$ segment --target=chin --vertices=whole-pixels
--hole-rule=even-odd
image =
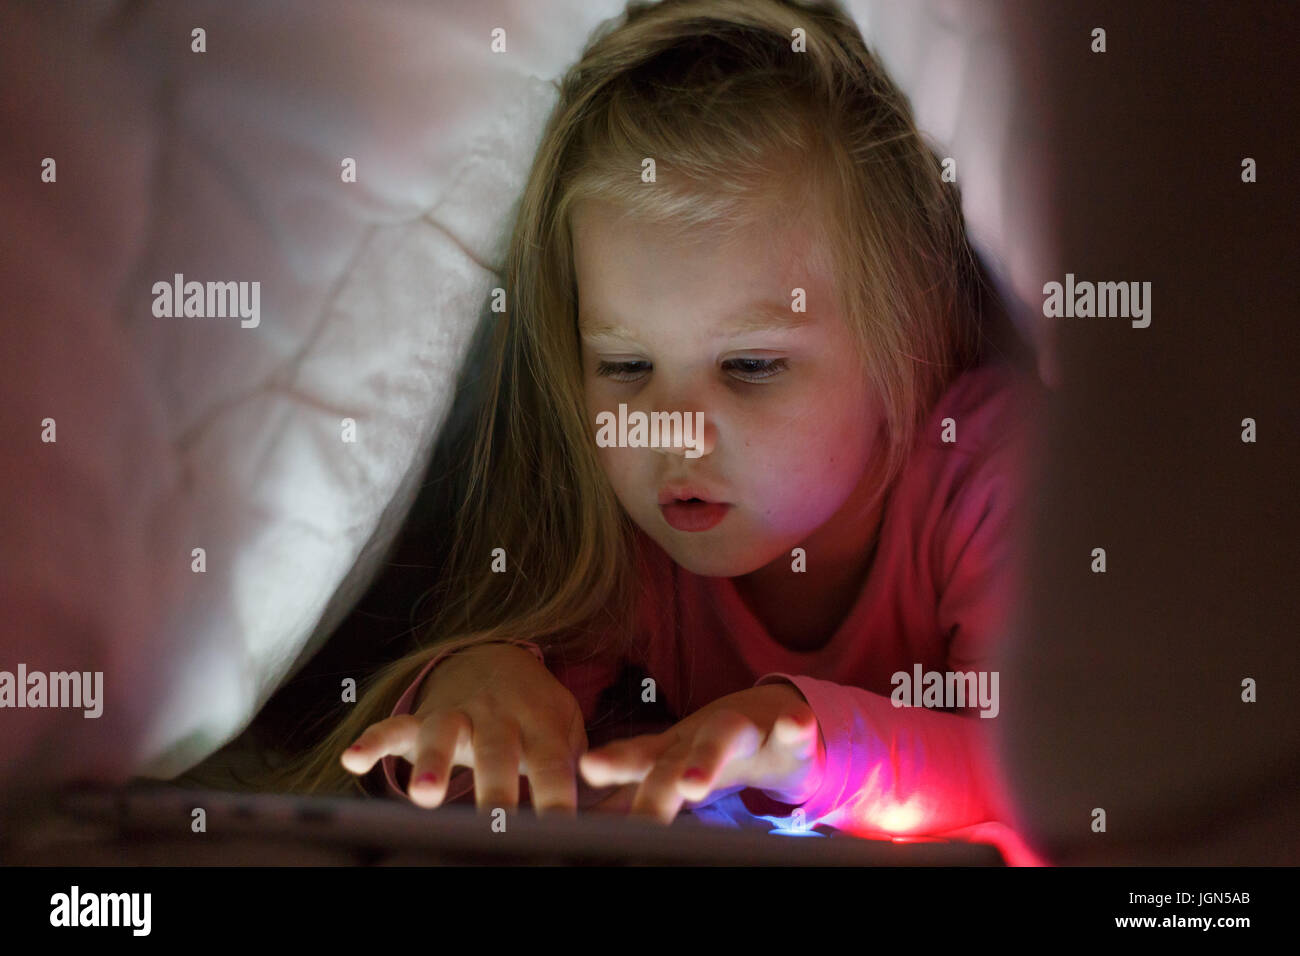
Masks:
[[[665,539],[659,541],[660,545],[676,563],[693,574],[706,577],[736,577],[748,574],[761,568],[773,560],[755,547],[743,541],[730,541],[725,544],[704,540],[708,533],[702,533],[700,541],[684,545],[680,540]]]

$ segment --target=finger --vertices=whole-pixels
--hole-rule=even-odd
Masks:
[[[633,800],[630,810],[631,814],[651,818],[666,825],[671,824],[680,809],[684,799],[677,789],[690,749],[690,742],[685,740],[675,745],[662,755],[642,781]]]
[[[588,808],[588,812],[598,812],[621,813],[626,814],[630,809],[634,798],[639,787],[639,783],[629,783],[615,789],[608,795]]]
[[[775,741],[800,756],[807,756],[816,746],[819,729],[815,714],[808,708],[781,715],[774,723],[772,735]]]
[[[518,807],[521,752],[520,727],[510,719],[486,717],[474,724],[473,739],[473,754],[476,806],[481,813],[501,806],[512,811]]]
[[[576,816],[577,804],[577,777],[576,754],[561,741],[550,736],[525,744],[524,759],[525,772],[528,776],[532,806],[539,817],[551,812],[559,812]]]
[[[469,751],[471,724],[469,718],[461,710],[434,712],[425,718],[419,731],[416,758],[413,763],[407,796],[417,805],[428,808],[440,806],[445,799],[453,765],[458,755],[464,761]]]
[[[379,759],[391,755],[411,759],[418,736],[421,719],[409,714],[401,714],[378,722],[367,728],[341,756],[341,761],[346,770],[356,774],[367,774]]]
[[[754,755],[762,744],[762,734],[750,719],[739,713],[724,710],[718,712],[702,725],[694,737],[676,788],[685,800],[701,801],[714,790],[734,783],[735,768],[727,767]],[[693,777],[689,771],[699,771]]]
[[[590,786],[602,787],[642,781],[654,765],[656,761],[675,741],[664,734],[647,734],[612,742],[582,755],[579,762],[579,769]]]

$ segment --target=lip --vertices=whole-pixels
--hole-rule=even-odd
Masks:
[[[719,524],[730,510],[731,505],[726,503],[673,501],[659,506],[666,522],[676,530],[687,532],[701,532],[709,530]]]
[[[725,504],[716,498],[709,490],[698,485],[683,485],[671,485],[661,490],[658,496],[658,503],[661,507],[694,498],[712,504]]]

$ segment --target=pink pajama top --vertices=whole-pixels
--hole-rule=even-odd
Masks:
[[[657,731],[724,695],[773,681],[788,681],[800,691],[819,721],[828,763],[820,790],[798,807],[776,802],[757,789],[746,789],[705,805],[685,804],[692,813],[722,825],[813,828],[822,824],[866,837],[938,836],[995,843],[1011,864],[1042,862],[1022,843],[1012,819],[991,741],[991,725],[1014,704],[991,679],[1018,607],[1024,508],[1033,460],[1029,455],[1042,394],[1036,381],[999,364],[962,372],[936,403],[884,505],[875,557],[855,603],[829,642],[814,651],[790,650],[775,641],[741,598],[730,578],[700,577],[680,567],[645,534],[638,537],[649,565],[635,649],[624,656],[569,660],[561,648],[546,651],[523,641],[582,704],[591,748],[608,738]],[[954,685],[947,672],[983,674],[986,691],[997,689],[996,710],[975,700],[925,699],[895,675],[933,687]],[[604,692],[628,665],[638,674],[622,695],[631,723],[592,728]],[[643,676],[652,677],[665,711],[638,724]],[[473,771],[462,767],[453,772],[445,802],[472,802]],[[403,797],[410,764],[390,756],[382,762],[390,794]],[[394,707],[394,715],[410,712],[422,679],[444,656],[438,655],[422,670]],[[580,809],[611,792],[589,788],[578,774]],[[526,802],[527,779],[521,780],[521,805]]]

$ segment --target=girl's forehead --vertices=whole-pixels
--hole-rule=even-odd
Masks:
[[[695,243],[724,244],[749,237],[757,232],[769,237],[782,234],[797,235],[813,235],[820,214],[817,210],[785,200],[759,199],[739,199],[723,209],[711,210],[712,219],[698,222],[690,218],[700,210],[692,210],[691,215],[679,215],[648,202],[645,208],[594,197],[577,199],[570,207],[568,217],[571,233],[585,232],[593,228],[640,230],[652,230],[678,238],[684,245]],[[680,206],[691,206],[691,199],[678,200]],[[708,197],[701,196],[698,205],[709,205]]]
[[[628,220],[596,213],[586,220],[575,241],[579,327],[585,339],[640,339],[651,330],[686,328],[709,337],[756,332],[795,332],[836,312],[833,278],[818,262],[805,230],[791,224],[765,232],[755,230],[727,239],[699,232],[689,233],[651,223],[629,224]]]
[[[793,219],[776,216],[763,216],[726,224],[693,225],[642,216],[605,204],[576,207],[572,219],[573,254],[580,271],[583,265],[621,266],[629,270],[680,269],[684,264],[703,268],[729,262],[735,272],[751,271],[766,276],[789,273],[794,278],[825,274],[830,259],[819,229],[813,229],[808,217]]]

